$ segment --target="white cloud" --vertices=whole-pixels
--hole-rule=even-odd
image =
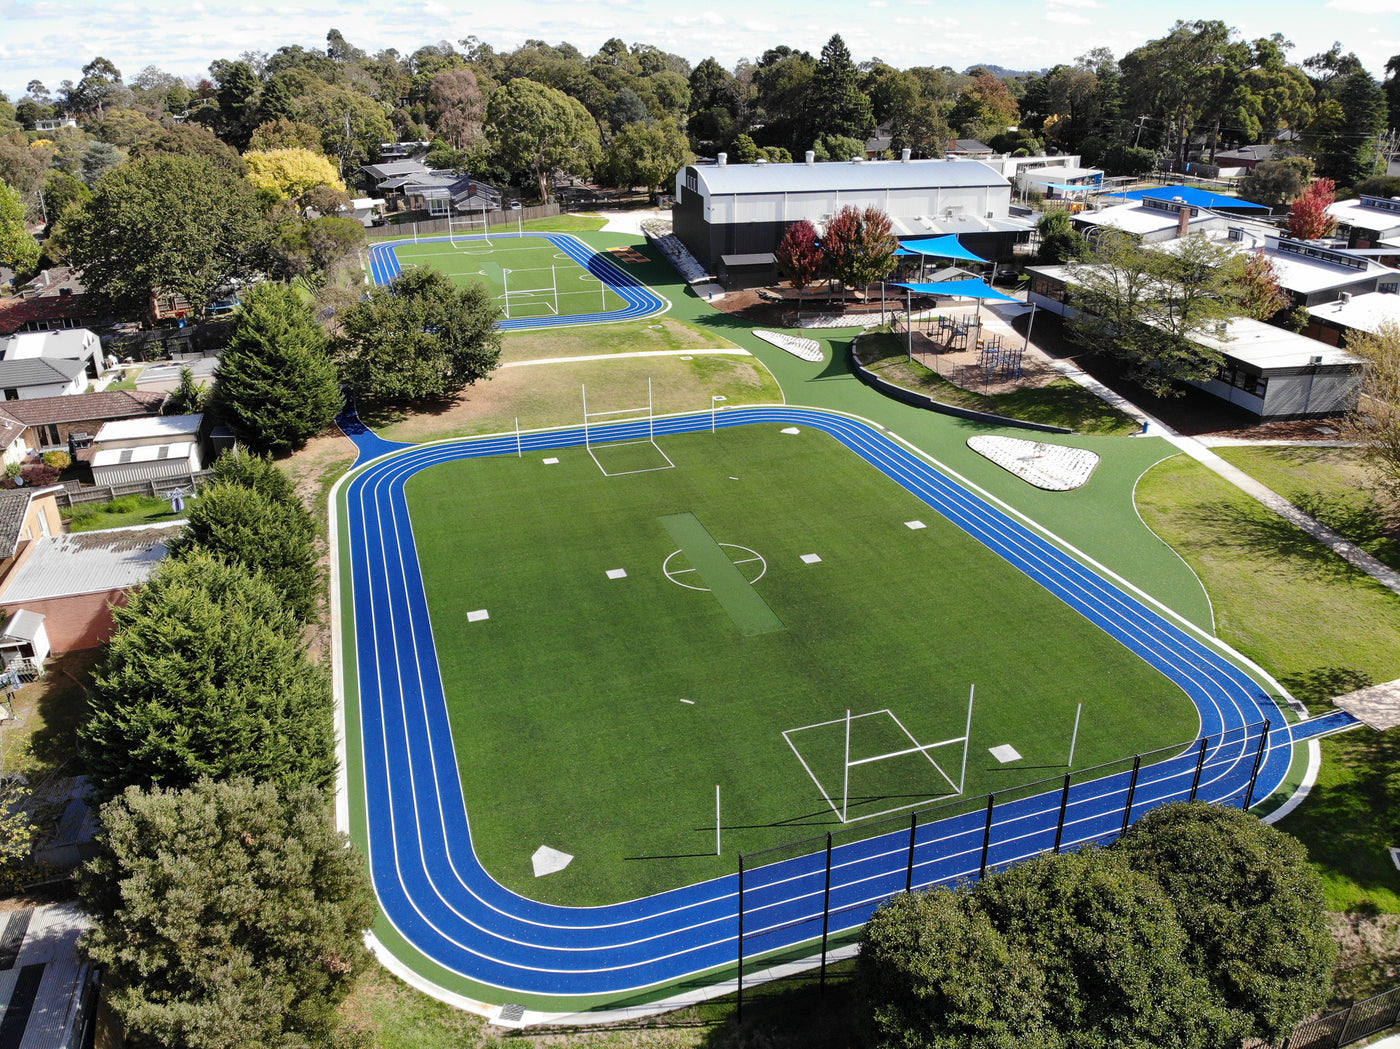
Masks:
[[[1072,12],[1050,9],[1045,12],[1045,20],[1059,24],[1068,25],[1093,25],[1093,20],[1086,16]]]
[[[886,0],[869,0],[867,6],[871,8],[885,8],[889,6]]]
[[[1103,6],[1098,0],[1048,0],[1048,6],[1052,9],[1059,7],[1092,8],[1099,8]]]
[[[722,15],[714,11],[705,11],[694,14],[674,16],[671,20],[673,24],[684,27],[703,26],[721,26],[726,24]]]

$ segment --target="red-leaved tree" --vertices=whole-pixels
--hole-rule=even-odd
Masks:
[[[1313,181],[1291,205],[1287,221],[1287,229],[1293,237],[1304,240],[1314,240],[1330,234],[1338,224],[1327,213],[1327,207],[1336,201],[1336,184],[1332,179],[1320,178]]]
[[[820,276],[826,263],[826,255],[815,228],[810,221],[802,219],[789,226],[775,251],[775,258],[779,271],[799,293],[799,311],[801,307],[801,292]]]
[[[1281,286],[1276,269],[1271,260],[1261,249],[1248,254],[1236,285],[1240,296],[1239,304],[1245,315],[1260,321],[1267,321],[1290,304],[1291,298]]]
[[[847,286],[867,286],[888,276],[893,265],[894,253],[898,246],[889,216],[881,210],[872,206],[862,210],[847,204],[827,223],[824,244],[833,276]]]

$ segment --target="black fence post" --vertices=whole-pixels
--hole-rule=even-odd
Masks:
[[[1064,778],[1056,829],[1053,851],[1057,855],[1060,851],[1071,783],[1071,774],[1067,773]]]
[[[1342,1046],[1347,1044],[1346,1036],[1351,1023],[1353,1013],[1357,1003],[1353,1001],[1348,1008],[1340,1031],[1335,1046]]]
[[[832,834],[828,831],[826,845],[825,876],[820,976],[820,988],[823,996],[826,982],[826,971],[828,940],[832,860]]]
[[[986,820],[984,834],[984,842],[981,857],[979,873],[979,878],[985,877],[990,845],[990,837],[993,821],[994,793],[989,793],[986,812]]]
[[[906,877],[906,892],[911,892],[915,849],[915,839],[917,824],[917,813],[911,813],[909,835],[908,853]]]
[[[1191,788],[1187,801],[1192,801],[1196,800],[1200,780],[1202,775],[1209,736],[1203,736],[1200,741],[1201,745]]]
[[[1132,810],[1141,762],[1141,755],[1135,755],[1133,767],[1124,812],[1123,822],[1119,837],[1126,834],[1130,823]]]
[[[744,858],[741,853],[738,862],[738,878],[739,882],[738,897],[737,979],[737,990],[736,1021],[742,1024],[743,1014],[743,976],[744,954]]]
[[[1263,724],[1263,728],[1243,806],[1245,812],[1251,807],[1258,774],[1261,768],[1268,738],[1271,728],[1271,721],[1266,719]]]

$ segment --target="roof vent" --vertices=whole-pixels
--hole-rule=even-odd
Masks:
[[[1309,363],[1311,365],[1321,365],[1323,362],[1323,357],[1319,355],[1315,355],[1310,358]]]
[[[721,168],[727,167],[728,156],[727,153],[722,152],[717,154],[717,166]]]
[[[767,158],[760,157],[755,160],[755,165],[765,165],[769,163]]]
[[[1348,292],[1341,292],[1338,297],[1342,303],[1350,302],[1352,298],[1352,293]]]
[[[815,164],[815,152],[811,150],[805,152],[805,163],[810,166]]]
[[[859,164],[864,162],[865,158],[862,156],[856,156],[852,157],[850,162],[853,164]]]
[[[900,159],[902,163],[910,163],[912,152],[910,148],[905,148],[901,150]]]

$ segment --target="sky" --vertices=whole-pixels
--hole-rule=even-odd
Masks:
[[[1164,7],[1121,0],[772,0],[766,4],[747,0],[419,0],[289,0],[278,4],[153,0],[0,0],[0,88],[16,101],[33,78],[53,90],[65,79],[80,80],[81,66],[98,54],[112,60],[129,80],[148,64],[179,76],[202,77],[212,60],[292,44],[323,48],[327,29],[338,28],[350,43],[372,54],[391,46],[405,55],[425,44],[474,36],[504,52],[530,39],[570,43],[590,55],[608,38],[651,44],[696,62],[711,55],[727,68],[781,43],[817,54],[830,35],[840,32],[857,63],[877,57],[896,67],[948,65],[959,71],[981,62],[1018,70],[1047,68],[1101,46],[1118,56],[1168,31],[1176,19],[1221,19],[1247,40],[1280,32],[1296,44],[1290,58],[1298,62],[1339,42],[1380,79],[1387,59],[1400,53],[1400,0],[1182,0]]]

